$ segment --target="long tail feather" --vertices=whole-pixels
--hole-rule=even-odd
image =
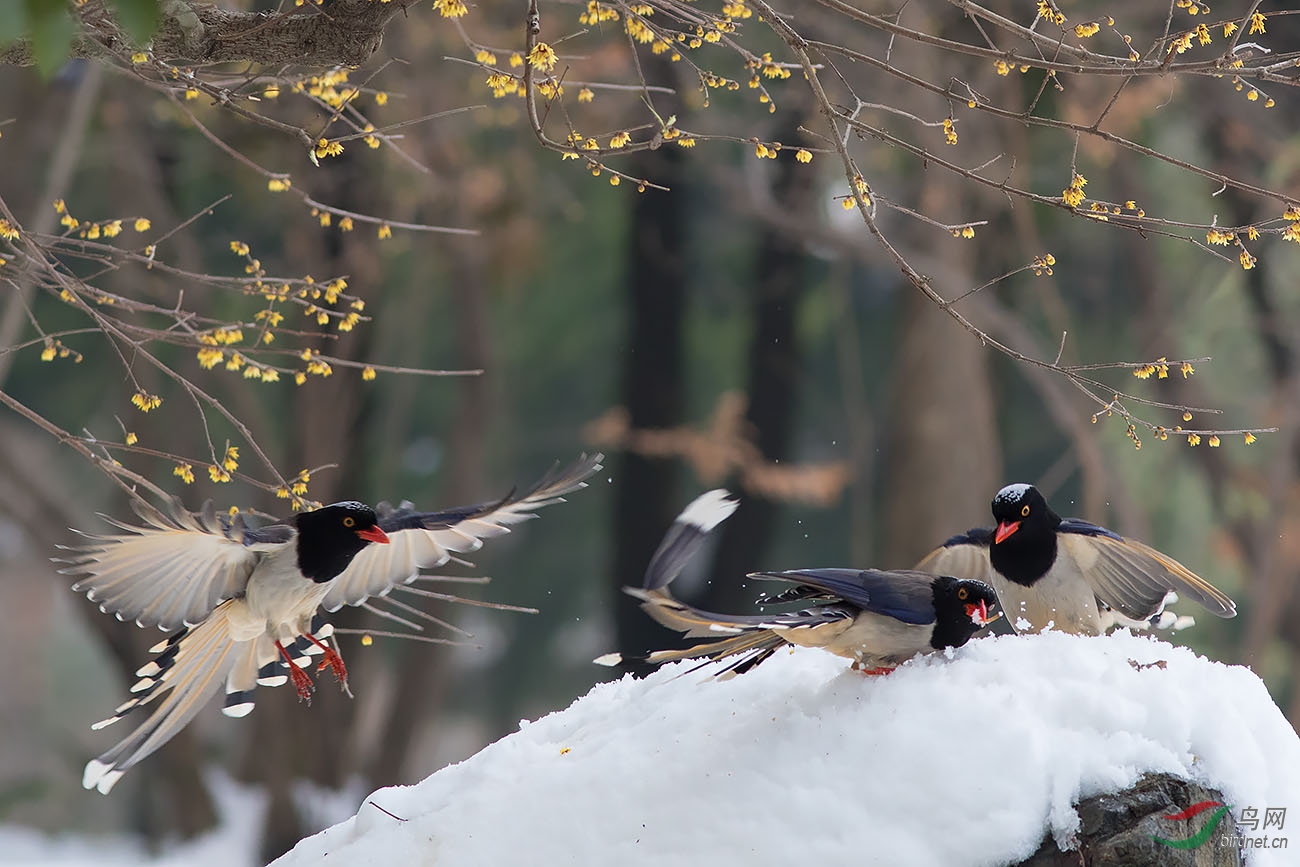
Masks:
[[[113,716],[92,727],[98,729],[111,725],[133,711],[153,705],[152,713],[130,734],[118,744],[86,765],[82,786],[107,794],[124,772],[158,749],[193,719],[211,695],[216,692],[238,663],[246,663],[239,653],[252,650],[255,642],[235,642],[230,637],[228,621],[229,606],[243,603],[232,600],[218,607],[208,619],[198,626],[183,631],[164,642],[159,656],[140,669],[141,680],[132,688],[133,698],[119,707]]]

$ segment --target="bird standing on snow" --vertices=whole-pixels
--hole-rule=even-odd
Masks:
[[[952,538],[921,561],[916,568],[935,574],[957,575],[987,581],[995,587],[1003,609],[1017,631],[1037,632],[1049,627],[1070,633],[1096,635],[1117,624],[1144,627],[1150,623],[1165,627],[1174,621],[1172,614],[1162,611],[1171,592],[1188,595],[1218,617],[1235,617],[1235,605],[1228,596],[1171,558],[1142,543],[1080,519],[1061,519],[1032,484],[1011,484],[999,491],[992,502],[992,514],[999,525],[994,529],[974,529]]]
[[[882,674],[918,654],[963,645],[990,620],[988,608],[997,602],[993,589],[981,582],[908,571],[863,570],[836,568],[750,574],[752,578],[789,582],[796,586],[781,593],[760,598],[760,605],[800,601],[813,607],[794,612],[769,615],[726,615],[700,610],[675,599],[666,588],[702,544],[706,534],[732,513],[738,504],[723,490],[712,490],[698,497],[677,518],[650,562],[642,588],[624,588],[655,621],[689,636],[718,639],[681,650],[659,651],[644,655],[606,654],[595,661],[604,665],[643,661],[654,664],[687,659],[719,660],[740,657],[717,674],[726,677],[750,670],[786,644],[820,648],[848,659],[868,674]]]
[[[106,727],[136,709],[152,707],[152,713],[125,739],[86,766],[82,785],[107,794],[124,772],[162,746],[196,715],[208,697],[226,682],[225,714],[239,718],[252,711],[255,686],[277,686],[291,679],[300,697],[309,700],[313,684],[303,668],[311,654],[324,654],[318,670],[330,667],[346,690],[347,669],[337,651],[325,643],[334,630],[317,610],[335,611],[344,605],[366,605],[366,600],[417,580],[422,569],[439,567],[460,552],[477,550],[484,539],[509,532],[509,526],[534,517],[533,510],[562,500],[563,495],[586,486],[583,480],[601,468],[597,453],[549,475],[526,494],[489,503],[421,514],[405,503],[396,510],[383,503],[377,510],[356,502],[338,503],[256,529],[215,516],[210,508],[195,516],[178,508],[171,517],[148,507],[137,508],[148,526],[135,527],[110,521],[127,533],[101,536],[86,534],[91,544],[74,549],[62,572],[87,576],[74,585],[106,612],[141,625],[179,631],[150,650],[158,655],[138,671],[132,697],[93,729]]]

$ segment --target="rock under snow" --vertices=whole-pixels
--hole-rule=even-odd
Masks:
[[[1288,808],[1295,827],[1268,833],[1296,836],[1294,849],[1248,851],[1249,865],[1293,864],[1300,845],[1300,740],[1251,670],[1214,662],[1155,638],[1122,633],[1096,639],[1049,633],[979,639],[948,655],[912,661],[887,677],[868,678],[849,670],[845,661],[812,649],[781,653],[745,675],[721,683],[683,663],[667,667],[644,679],[599,684],[565,710],[547,716],[414,786],[377,790],[353,818],[301,842],[277,865],[416,864],[458,865],[771,864],[1002,865],[1032,856],[1047,833],[1067,848],[1080,828],[1075,806],[1081,799],[1130,787],[1146,772],[1165,772],[1222,790],[1234,808]],[[1168,826],[1170,837],[1187,837],[1193,821]]]

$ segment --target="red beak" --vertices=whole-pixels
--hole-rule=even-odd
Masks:
[[[1000,522],[997,528],[994,539],[994,544],[1000,543],[1015,533],[1021,525],[1021,521],[1014,521],[1012,522]]]
[[[368,528],[356,531],[356,534],[362,539],[368,542],[383,544],[388,544],[390,541],[388,535],[379,527],[376,525]]]

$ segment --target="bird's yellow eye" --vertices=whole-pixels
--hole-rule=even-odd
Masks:
[[[345,527],[350,528],[354,527],[356,522],[354,518],[350,516],[345,516],[342,522]]]
[[[963,600],[963,601],[967,599],[969,595],[969,591],[964,587],[960,587],[957,594],[959,600]]]
[[[1022,507],[1021,512],[1022,517],[1027,517],[1030,513],[1030,505],[1026,505]]]

